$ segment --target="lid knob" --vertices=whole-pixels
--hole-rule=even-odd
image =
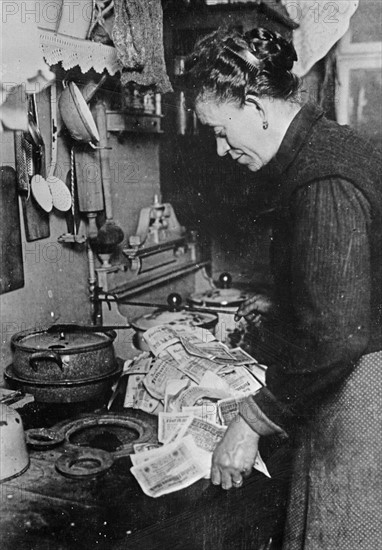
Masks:
[[[222,289],[229,289],[231,286],[232,281],[232,277],[230,273],[226,272],[223,272],[219,277],[219,282]]]
[[[169,306],[169,311],[174,312],[174,311],[178,311],[181,309],[182,299],[181,295],[177,293],[170,293],[167,298],[167,302]]]

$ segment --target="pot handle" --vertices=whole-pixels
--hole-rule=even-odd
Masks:
[[[39,351],[41,352],[36,352],[31,355],[29,359],[30,365],[32,369],[36,372],[38,369],[39,363],[44,360],[51,360],[55,362],[62,371],[63,369],[63,365],[62,360],[60,355],[53,351]]]

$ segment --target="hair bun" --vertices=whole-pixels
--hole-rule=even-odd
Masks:
[[[297,55],[293,44],[282,37],[278,32],[274,32],[264,28],[256,28],[245,34],[249,49],[254,53],[259,60],[263,61],[265,69],[269,71],[276,70],[281,70],[290,71],[294,63],[297,59]]]

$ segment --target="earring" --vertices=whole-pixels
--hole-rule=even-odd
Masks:
[[[263,127],[264,130],[267,130],[269,126],[269,125],[268,121],[264,120],[263,123],[262,127]]]

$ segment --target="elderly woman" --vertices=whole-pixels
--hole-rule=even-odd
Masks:
[[[241,307],[237,315],[250,321],[263,314],[263,324],[273,336],[274,351],[278,358],[269,363],[265,388],[246,398],[214,454],[211,477],[213,483],[228,489],[241,486],[255,459],[260,438],[275,434],[293,438],[295,459],[283,548],[318,550],[368,550],[380,547],[382,539],[382,436],[382,162],[380,153],[350,130],[326,119],[321,110],[312,104],[301,105],[298,94],[299,82],[291,71],[296,55],[293,46],[276,33],[259,28],[243,35],[235,32],[217,31],[197,44],[186,65],[186,82],[199,120],[214,131],[218,156],[227,155],[253,172],[256,186],[256,173],[260,171],[274,182],[274,216],[271,257],[275,291],[272,302],[256,296]]]

